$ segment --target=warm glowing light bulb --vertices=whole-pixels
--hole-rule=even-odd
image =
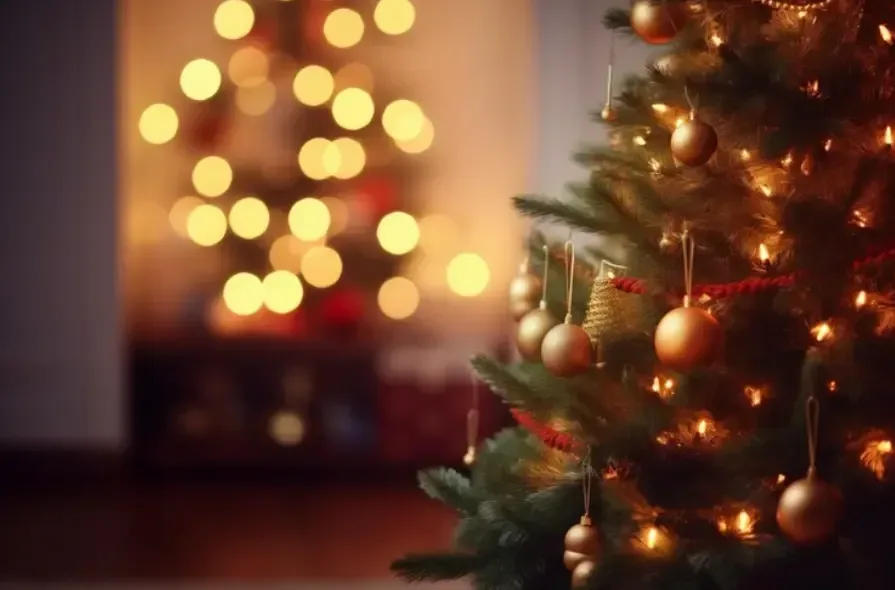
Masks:
[[[827,139],[824,144],[824,150],[828,152],[831,150],[833,144],[833,140],[831,139]]]
[[[453,292],[462,297],[476,297],[485,291],[490,280],[490,271],[488,265],[481,256],[473,253],[463,253],[454,257],[449,263],[446,270],[446,275],[448,286]]]
[[[330,99],[334,90],[334,79],[330,71],[319,65],[312,65],[304,66],[295,76],[292,88],[295,96],[298,101],[308,106],[320,106]]]
[[[893,144],[893,134],[891,126],[887,126],[884,133],[883,140],[886,146],[891,147]]]
[[[779,485],[784,483],[786,479],[785,475],[782,474],[778,474],[776,481],[777,484]]]
[[[700,420],[697,427],[697,431],[700,436],[704,436],[707,432],[708,428],[708,421],[704,419]]]
[[[676,119],[675,124],[675,128],[679,128],[680,127],[687,121],[686,117],[681,116]]]
[[[301,262],[301,274],[307,283],[318,288],[325,288],[331,286],[337,282],[342,275],[343,264],[338,252],[331,248],[324,246],[315,246],[307,251],[304,255]]]
[[[294,273],[284,270],[275,270],[264,277],[262,284],[262,295],[263,305],[273,313],[282,314],[288,314],[298,308],[303,298],[303,290],[300,280]]]
[[[636,145],[641,146],[645,146],[647,142],[645,138],[641,136],[635,136],[632,141]]]
[[[420,237],[419,225],[413,217],[408,213],[397,211],[385,215],[379,222],[376,234],[381,247],[387,252],[394,255],[403,255],[413,250],[418,245]]]
[[[724,40],[723,39],[719,34],[715,33],[713,33],[710,38],[711,43],[716,47],[719,47],[724,44]]]
[[[139,120],[138,127],[141,137],[148,143],[156,145],[160,145],[169,142],[176,134],[179,125],[177,113],[171,106],[161,103],[157,103],[146,108],[141,115]]]
[[[323,29],[324,36],[328,43],[337,48],[348,48],[353,46],[360,42],[364,33],[364,25],[363,20],[359,13],[349,8],[338,8],[330,13],[326,18],[324,22]]]
[[[183,68],[180,78],[181,89],[185,96],[193,100],[200,101],[207,100],[216,94],[221,87],[222,79],[221,71],[215,63],[207,59],[196,59],[191,61]]]
[[[384,282],[378,292],[377,301],[380,309],[385,316],[391,319],[402,320],[412,316],[418,308],[420,300],[419,292],[416,286],[410,279],[403,277],[393,277]]]
[[[355,139],[346,137],[336,139],[331,142],[324,153],[324,165],[328,173],[332,176],[339,179],[350,179],[359,175],[363,170],[366,164],[366,153],[361,143]]]
[[[334,98],[331,107],[334,120],[341,127],[347,130],[358,130],[364,128],[372,121],[375,111],[373,99],[367,91],[354,87],[342,89]]]
[[[763,243],[759,245],[758,253],[759,251],[759,258],[762,263],[767,263],[770,259],[770,254],[768,249],[766,245]]]
[[[646,537],[646,546],[650,549],[656,548],[658,541],[658,529],[655,527],[650,527],[647,532]]]
[[[743,510],[737,514],[735,527],[740,534],[747,534],[751,533],[754,527],[754,521],[747,511]]]
[[[893,448],[892,442],[888,440],[884,440],[877,443],[877,450],[882,453],[891,453]]]
[[[744,390],[746,396],[753,407],[759,406],[762,402],[762,392],[761,388],[749,386],[746,386]]]
[[[424,152],[429,149],[434,141],[435,135],[435,130],[433,124],[428,118],[424,118],[422,127],[419,134],[413,138],[407,141],[395,140],[396,146],[402,151],[409,154],[418,154]]]
[[[655,112],[660,113],[666,113],[669,109],[670,108],[666,105],[661,103],[657,103],[652,105],[652,108]]]
[[[773,195],[773,190],[770,186],[766,184],[759,185],[759,189],[765,196],[770,197]]]
[[[331,144],[330,140],[320,137],[314,137],[305,142],[299,150],[298,159],[299,168],[305,176],[313,180],[324,180],[332,175],[328,169],[326,157]]]
[[[421,108],[415,102],[404,99],[394,101],[387,105],[382,114],[382,125],[388,135],[397,141],[409,141],[421,134],[426,119]]]
[[[189,238],[199,246],[208,247],[218,244],[225,237],[227,228],[227,219],[223,211],[214,205],[208,204],[204,204],[194,207],[188,215],[186,222],[186,232]]]
[[[745,149],[741,149],[740,154],[740,156],[743,161],[747,161],[751,160],[751,153],[749,150]]]
[[[223,39],[234,40],[244,38],[251,30],[255,21],[255,16],[251,5],[246,0],[224,0],[217,8],[214,14],[213,21],[215,30]]]
[[[893,35],[889,28],[884,24],[879,24],[879,32],[881,37],[883,41],[890,45],[894,44],[893,43]]]
[[[379,0],[374,10],[374,21],[379,29],[384,33],[390,35],[399,35],[405,33],[410,30],[415,20],[415,9],[413,4],[408,0]]]
[[[865,305],[867,301],[867,292],[862,290],[856,295],[855,300],[855,308],[860,309]]]
[[[306,429],[304,422],[298,414],[286,411],[278,412],[270,419],[269,428],[269,433],[272,439],[282,446],[294,446],[300,444],[305,437]]]
[[[261,278],[247,272],[241,272],[233,275],[225,283],[222,294],[225,305],[232,313],[242,316],[252,315],[261,309],[263,302],[263,290]]]
[[[288,214],[288,223],[291,233],[302,241],[313,241],[318,240],[326,236],[331,223],[331,217],[329,209],[321,200],[314,198],[305,198],[295,203],[291,208]]]
[[[228,161],[218,156],[207,156],[198,161],[192,172],[192,182],[198,194],[207,197],[217,197],[228,191],[233,179],[233,173]]]
[[[821,342],[830,337],[832,333],[832,327],[826,322],[822,322],[814,327],[811,331],[817,342]]]
[[[255,239],[264,234],[270,224],[270,211],[264,202],[254,197],[247,197],[237,201],[231,208],[229,215],[229,221],[230,227],[234,234],[245,239]]]

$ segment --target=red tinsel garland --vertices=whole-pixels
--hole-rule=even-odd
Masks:
[[[792,286],[795,282],[796,274],[791,274],[772,277],[750,277],[741,281],[721,284],[705,284],[693,286],[693,295],[697,296],[704,295],[717,299],[744,294],[754,294],[762,291]],[[628,293],[645,294],[649,292],[648,284],[640,279],[629,277],[617,277],[612,280],[612,284],[618,289]],[[872,254],[853,262],[853,269],[857,271],[866,266],[877,264],[887,259],[895,257],[895,248],[890,248],[880,252]]]

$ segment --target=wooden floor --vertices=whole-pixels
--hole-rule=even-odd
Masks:
[[[365,584],[341,583],[389,579],[388,562],[405,552],[447,548],[454,522],[453,515],[409,484],[242,484],[205,482],[102,486],[72,486],[44,485],[0,492],[0,581],[85,584],[118,580],[213,581],[271,582],[285,580],[319,581],[318,587],[361,587]]]

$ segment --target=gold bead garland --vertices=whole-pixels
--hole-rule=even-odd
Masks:
[[[790,10],[802,10],[806,11],[813,10],[817,10],[828,7],[832,2],[832,0],[804,0],[801,2],[790,2],[783,0],[753,0],[753,1],[775,9]]]

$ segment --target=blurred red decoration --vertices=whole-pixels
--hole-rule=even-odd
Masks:
[[[245,39],[253,45],[257,46],[258,48],[269,52],[272,48],[276,46],[278,29],[276,23],[269,19],[258,19]]]
[[[357,328],[365,316],[365,305],[363,293],[355,289],[345,289],[334,291],[320,303],[320,315],[327,326],[338,328]]]
[[[371,175],[361,178],[355,189],[368,206],[374,211],[377,217],[381,217],[385,214],[394,210],[396,206],[396,198],[397,188],[394,180],[388,177],[379,175]]]
[[[323,28],[326,18],[333,9],[328,0],[314,0],[309,2],[305,13],[302,15],[304,32],[306,40],[313,44],[321,45],[325,39],[323,32]]]

